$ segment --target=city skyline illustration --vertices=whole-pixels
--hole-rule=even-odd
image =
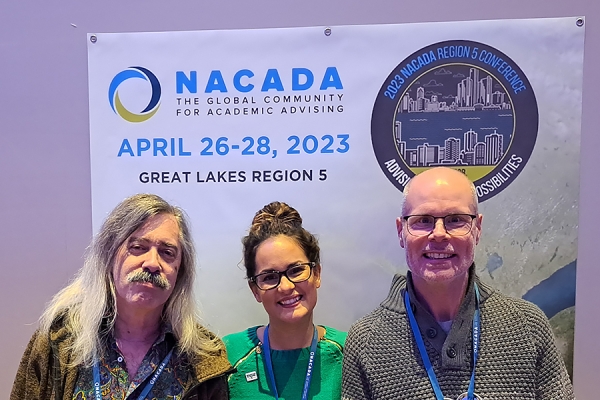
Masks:
[[[498,164],[509,147],[514,127],[514,115],[509,97],[501,84],[491,75],[484,71],[469,65],[454,65],[440,68],[425,74],[408,88],[398,105],[394,126],[394,136],[397,149],[409,167],[456,166],[494,166]]]

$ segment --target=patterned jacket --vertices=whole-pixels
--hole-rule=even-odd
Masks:
[[[74,338],[59,318],[53,325],[49,335],[42,335],[36,330],[25,351],[18,369],[11,393],[10,400],[72,400],[78,374],[78,368],[69,366],[72,356],[69,348]],[[224,344],[221,349],[215,356],[197,356],[197,362],[190,364],[196,381],[190,383],[182,398],[186,400],[228,400],[227,376],[233,369],[227,359]],[[216,337],[204,328],[197,327],[211,338]]]

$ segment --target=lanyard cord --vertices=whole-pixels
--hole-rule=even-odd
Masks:
[[[143,390],[137,400],[145,400],[147,395],[148,395],[161,374],[168,363],[172,355],[174,349],[173,347],[162,361],[154,372],[149,382],[145,386]],[[94,395],[96,400],[102,400],[101,386],[101,382],[99,366],[99,361],[96,361],[93,366],[94,388]]]
[[[437,400],[445,400],[426,350],[425,345],[411,307],[408,290],[405,290],[405,297],[404,295],[405,306],[408,316],[412,332],[417,344],[424,366],[426,370]],[[468,400],[474,400],[475,371],[478,355],[478,351],[480,339],[480,313],[479,309],[480,297],[479,290],[476,282],[474,285],[476,301],[476,306],[473,321],[472,344],[473,342],[473,367],[468,392]]]
[[[268,335],[269,329],[269,325],[267,325],[264,332],[263,345],[263,352],[269,380],[271,384],[275,399],[278,400],[279,398],[275,380],[271,357],[269,337]],[[313,336],[310,349],[309,358],[306,375],[302,396],[302,400],[307,400],[312,377],[313,367],[318,338],[317,328],[315,326],[314,329]]]

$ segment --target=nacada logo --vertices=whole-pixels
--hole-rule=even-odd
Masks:
[[[110,106],[115,113],[128,122],[136,123],[143,122],[151,118],[158,110],[160,106],[161,90],[160,84],[156,76],[146,68],[135,66],[119,72],[113,79],[110,84],[108,93]],[[119,86],[124,82],[131,79],[142,79],[150,83],[151,95],[146,107],[140,112],[134,112],[127,109],[123,104],[119,95]]]

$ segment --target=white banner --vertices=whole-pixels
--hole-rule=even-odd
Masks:
[[[153,192],[184,208],[191,218],[200,261],[198,291],[206,322],[221,335],[267,321],[266,315],[247,287],[241,262],[241,238],[246,233],[255,212],[273,200],[285,201],[300,211],[307,229],[319,237],[322,249],[323,275],[316,321],[343,329],[376,306],[386,295],[393,272],[406,270],[403,252],[397,241],[395,219],[400,213],[401,191],[409,178],[425,168],[441,164],[462,170],[475,182],[484,215],[482,240],[477,250],[476,263],[479,276],[504,292],[536,301],[550,317],[573,309],[577,232],[578,177],[584,28],[582,18],[547,19],[185,32],[89,34],[88,38],[93,225],[96,232],[108,212],[125,197],[138,192]],[[559,281],[558,289],[544,290]]]

